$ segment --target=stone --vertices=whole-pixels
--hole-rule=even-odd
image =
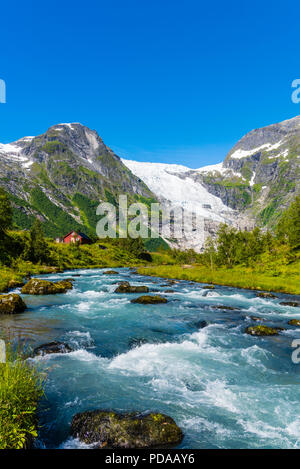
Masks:
[[[103,447],[108,448],[121,449],[171,447],[180,443],[183,437],[183,433],[172,418],[166,415],[158,413],[147,413],[149,414],[135,412],[127,413],[122,413],[110,412],[102,410],[95,410],[79,413],[74,416],[71,423],[71,435],[74,437],[87,444],[94,444],[99,448]]]
[[[145,295],[132,300],[131,299],[131,303],[146,304],[152,304],[167,303],[168,301],[167,299],[159,295],[152,296],[150,295]]]
[[[20,295],[11,293],[11,294],[4,295],[0,295],[0,314],[15,314],[24,312],[27,308],[26,304],[24,302],[20,296]]]

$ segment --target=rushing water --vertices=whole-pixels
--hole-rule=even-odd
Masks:
[[[78,270],[73,290],[64,295],[40,296],[24,296],[30,310],[22,314],[1,319],[2,327],[18,331],[34,346],[54,340],[65,341],[75,349],[69,354],[56,354],[34,359],[48,372],[46,398],[41,405],[41,428],[38,445],[47,448],[75,448],[84,446],[69,436],[70,420],[75,413],[90,409],[112,409],[118,411],[147,410],[163,412],[174,418],[185,434],[181,448],[300,448],[299,382],[300,366],[292,363],[292,340],[300,337],[300,328],[288,326],[288,319],[300,317],[300,308],[279,305],[280,301],[300,298],[278,294],[276,299],[257,298],[254,292],[218,286],[213,291],[202,289],[203,285],[184,281],[172,286],[162,286],[167,280],[133,275],[126,269],[118,269],[120,275],[104,276],[102,270]],[[130,300],[140,295],[114,293],[116,282],[127,279],[134,285],[142,284],[161,291],[172,288],[176,292],[164,294],[169,300],[168,304],[154,305],[131,304]],[[288,329],[275,337],[252,337],[244,333],[246,326],[259,324],[250,320],[252,315],[266,318],[266,324]],[[72,277],[73,272],[46,276],[52,280]],[[218,305],[233,306],[235,311],[213,309]],[[203,320],[209,324],[203,329]]]

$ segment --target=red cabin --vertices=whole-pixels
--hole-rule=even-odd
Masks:
[[[63,237],[63,243],[69,244],[72,243],[86,244],[90,244],[91,242],[90,238],[87,235],[83,234],[85,233],[72,231]]]

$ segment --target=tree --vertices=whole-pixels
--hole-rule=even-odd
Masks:
[[[34,223],[30,231],[30,236],[29,251],[28,255],[29,259],[33,262],[46,262],[49,256],[49,252],[48,245],[44,237],[43,229],[40,220],[36,218]]]
[[[277,229],[277,236],[281,239],[285,240],[288,242],[292,249],[300,249],[300,195],[298,195],[290,206],[283,214],[278,224]]]

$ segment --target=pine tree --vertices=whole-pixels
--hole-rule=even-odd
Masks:
[[[29,259],[33,262],[46,262],[49,255],[49,251],[47,243],[44,237],[43,229],[40,220],[36,218],[34,223],[30,231],[30,238]]]

